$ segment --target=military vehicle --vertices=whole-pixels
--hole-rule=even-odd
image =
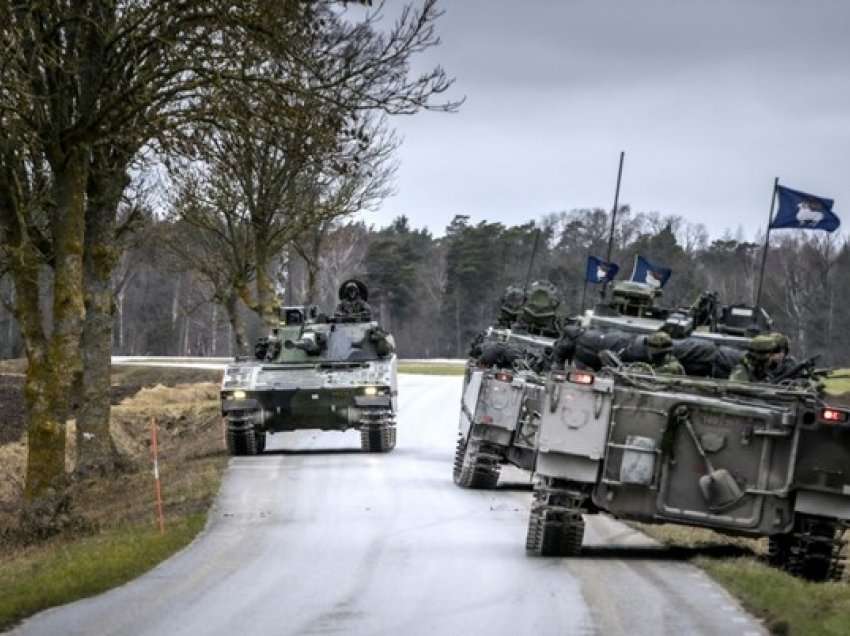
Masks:
[[[598,303],[595,308],[586,311],[577,321],[585,328],[601,330],[619,330],[627,333],[647,334],[663,328],[675,338],[694,337],[719,345],[745,348],[749,338],[759,333],[770,331],[773,327],[773,321],[763,308],[743,304],[721,305],[715,292],[704,292],[691,306],[672,309],[658,306],[662,291],[645,283],[630,281],[617,281],[612,284],[610,300]]]
[[[509,286],[503,295],[496,326],[480,336],[473,346],[464,377],[458,438],[453,471],[454,480],[459,486],[473,488],[493,488],[497,485],[501,465],[508,463],[527,470],[534,470],[536,440],[546,375],[551,366],[564,368],[565,362],[574,362],[586,369],[600,369],[599,352],[612,348],[628,362],[649,362],[646,336],[663,328],[676,335],[672,353],[682,361],[687,373],[725,378],[744,355],[742,348],[751,340],[745,335],[754,314],[750,313],[741,329],[717,321],[717,315],[726,316],[729,307],[718,313],[716,294],[705,294],[687,314],[674,314],[653,305],[660,292],[642,284],[625,281],[614,284],[612,303],[587,314],[584,322],[555,316],[559,306],[557,291],[551,283],[537,281],[525,292],[521,287]],[[699,337],[693,329],[695,318],[701,327],[711,328]]]
[[[221,388],[221,410],[226,422],[226,441],[230,455],[253,455],[264,451],[268,434],[305,429],[336,430],[359,429],[362,450],[372,452],[388,452],[396,445],[397,377],[397,361],[393,337],[372,320],[368,304],[368,290],[361,282],[353,280],[344,282],[339,291],[340,304],[333,317],[322,316],[315,307],[282,307],[280,324],[257,343],[254,360],[238,359],[226,367]]]
[[[536,406],[542,397],[543,382],[539,373],[528,368],[489,367],[481,366],[474,360],[470,360],[466,367],[462,394],[459,430],[453,473],[455,484],[466,488],[487,489],[496,487],[502,464],[508,462],[527,470],[533,470],[538,421]],[[498,337],[510,338],[507,334],[502,333]]]
[[[769,538],[769,562],[799,576],[818,581],[839,579],[843,570],[842,537],[850,519],[850,410],[828,406],[810,384],[790,382],[779,385],[740,383],[716,379],[636,373],[608,352],[605,366],[598,372],[572,368],[548,373],[538,404],[534,499],[530,512],[526,546],[529,554],[567,556],[580,554],[584,525],[582,515],[604,512],[621,519],[650,523],[671,523],[702,527],[733,535]]]
[[[520,288],[511,286],[505,291],[496,328],[489,328],[474,344],[466,366],[461,403],[459,430],[453,473],[454,482],[461,487],[483,489],[496,488],[502,464],[509,463],[530,471],[534,464],[538,418],[538,404],[543,396],[544,378],[556,339],[555,313],[559,305],[554,286],[547,282],[535,281],[526,293]]]

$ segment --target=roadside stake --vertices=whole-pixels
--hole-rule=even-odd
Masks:
[[[157,423],[156,418],[151,417],[150,421],[151,427],[151,447],[153,463],[153,472],[155,483],[156,502],[158,522],[160,534],[164,534],[164,524],[160,477],[158,463],[158,452]]]

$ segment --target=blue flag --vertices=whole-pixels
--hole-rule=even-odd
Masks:
[[[614,279],[619,270],[618,264],[606,262],[594,256],[588,256],[586,268],[586,282],[593,283],[602,283],[609,282]]]
[[[834,200],[819,197],[777,185],[778,210],[770,225],[770,229],[802,229],[823,230],[827,232],[834,232],[840,225],[840,219],[832,211]]]
[[[636,258],[631,281],[643,283],[647,284],[654,288],[661,288],[666,284],[672,273],[671,269],[655,265],[643,257],[639,255]]]

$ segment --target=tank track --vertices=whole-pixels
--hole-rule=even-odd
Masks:
[[[544,480],[536,485],[529,520],[526,542],[526,553],[539,556],[575,556],[580,554],[585,527],[582,515],[588,511],[588,496],[580,487],[556,483],[552,480]]]
[[[459,487],[474,489],[492,489],[496,487],[499,477],[502,458],[502,454],[498,445],[471,438],[467,439],[460,435],[457,444],[453,469],[453,480]]]
[[[396,425],[392,409],[369,409],[363,411],[359,424],[361,440],[361,450],[365,452],[388,452],[396,447]]]
[[[244,430],[233,430],[227,425],[225,436],[228,453],[232,456],[245,456],[256,455],[265,451],[266,441],[266,433],[251,428]]]
[[[790,533],[769,537],[768,560],[771,565],[778,567],[797,577],[816,582],[829,581],[842,581],[846,563],[844,532],[848,529],[848,524],[825,518],[805,515],[798,515],[793,529]]]

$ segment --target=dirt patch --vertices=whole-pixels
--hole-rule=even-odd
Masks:
[[[198,383],[214,383],[216,387],[221,380],[221,371],[200,369],[115,366],[112,370],[111,404],[116,407],[135,395],[141,390],[156,387],[174,387],[182,385]],[[25,432],[25,409],[23,392],[26,368],[26,360],[0,360],[0,420],[0,446],[21,440]]]
[[[175,518],[206,511],[215,495],[220,474],[226,464],[217,383],[208,382],[200,384],[182,384],[136,388],[133,396],[125,397],[112,408],[111,429],[116,446],[128,460],[128,469],[107,479],[73,480],[69,489],[74,515],[84,522],[75,527],[100,531],[154,520],[154,485],[151,468],[151,434],[152,418],[157,427],[159,444],[159,464],[166,517]],[[13,537],[20,510],[26,460],[25,434],[14,441],[0,446],[0,536]],[[75,458],[75,425],[72,419],[67,428],[67,468],[72,470]],[[14,542],[7,541],[6,548],[16,549]],[[5,550],[0,544],[0,555]]]

